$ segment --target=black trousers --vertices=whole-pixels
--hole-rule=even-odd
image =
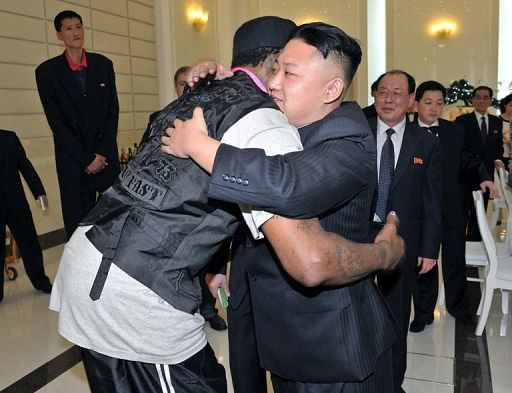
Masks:
[[[464,225],[454,226],[455,227],[443,226],[442,245],[442,268],[445,296],[445,302],[447,311],[454,317],[464,317],[468,312],[468,300],[466,267],[465,254],[465,246],[466,238]],[[413,296],[415,312],[415,320],[425,323],[430,323],[433,319],[433,315],[437,300],[438,292],[438,270],[436,265],[430,272],[424,275],[419,275],[416,286],[413,290]]]
[[[239,307],[235,309],[228,305],[227,315],[229,327],[228,331],[230,362],[230,369],[235,393],[267,393],[266,371],[260,367],[256,338],[250,292],[247,292]]]
[[[5,239],[5,229],[7,224],[17,244],[28,277],[35,289],[39,289],[45,282],[49,281],[48,277],[45,275],[42,251],[38,239],[32,216],[30,210],[23,210],[15,213],[0,217],[0,239]],[[0,301],[3,299],[4,269],[5,248],[3,243],[0,248]]]
[[[192,357],[177,365],[169,365],[145,363],[113,358],[81,347],[83,361],[89,384],[92,393],[126,393],[130,392],[137,393],[160,393],[164,392],[187,393],[227,393],[227,384],[224,366],[219,364],[211,347],[207,343],[206,347]]]
[[[377,285],[381,292],[396,322],[396,339],[392,347],[392,358],[393,392],[403,392],[401,386],[404,380],[407,364],[407,338],[411,308],[411,301],[412,291],[417,274],[417,257],[412,258],[408,256],[396,270],[377,273]],[[382,226],[374,224],[371,229],[371,240],[373,241]]]
[[[75,175],[78,177],[71,182],[67,179],[74,176],[71,172],[63,174],[58,172],[62,213],[64,225],[68,241],[74,232],[78,225],[83,219],[92,209],[96,203],[97,193],[91,186],[87,180],[86,175],[79,173]]]
[[[448,228],[443,227],[442,252],[443,274],[443,278],[445,290],[446,307],[448,312],[455,317],[464,317],[468,312],[468,306],[469,302],[467,286],[467,277],[465,255],[465,248],[466,244],[465,233],[465,226],[461,225],[456,227]]]
[[[466,204],[467,218],[468,224],[467,231],[466,240],[471,241],[480,241],[482,240],[478,225],[474,203],[471,191],[466,197]],[[488,204],[490,196],[489,192],[483,193],[484,203],[484,207],[486,211]]]
[[[402,392],[401,386],[403,382],[407,365],[407,338],[411,308],[411,302],[412,288],[416,275],[415,268],[416,264],[410,258],[405,260],[399,268],[391,272],[383,272],[377,274],[377,284],[383,295],[386,302],[397,322],[396,340],[392,347],[392,365],[394,392]]]
[[[434,311],[437,302],[439,281],[438,276],[438,268],[437,263],[430,271],[424,274],[418,274],[415,281],[412,289],[414,309],[414,320],[426,324],[432,323],[434,319]]]
[[[286,380],[275,375],[272,375],[272,380],[273,388],[275,393],[394,393],[392,370],[392,354],[390,348],[377,360],[375,367],[375,372],[362,382],[332,383],[319,384],[315,383],[304,383]]]

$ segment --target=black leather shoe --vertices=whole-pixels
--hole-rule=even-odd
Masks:
[[[419,321],[413,320],[410,325],[409,330],[410,332],[414,333],[418,333],[424,330],[426,325],[429,325],[433,322],[425,323]]]
[[[227,329],[228,327],[226,323],[222,317],[217,314],[218,315],[213,316],[212,318],[208,319],[208,321],[212,329],[219,331],[222,331]]]
[[[465,315],[460,317],[456,317],[456,321],[464,325],[469,326],[476,324],[477,318],[476,320],[476,316],[467,314]]]
[[[51,281],[46,281],[40,285],[35,289],[37,289],[47,294],[50,294],[52,290],[52,284],[49,282]]]

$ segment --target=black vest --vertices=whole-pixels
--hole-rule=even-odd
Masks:
[[[210,176],[190,159],[180,159],[162,152],[160,138],[177,118],[184,120],[191,117],[194,107],[202,107],[210,136],[219,140],[228,129],[242,117],[254,110],[262,108],[277,108],[267,95],[261,91],[245,73],[240,72],[230,79],[220,82],[214,82],[196,91],[188,93],[170,104],[160,112],[152,124],[149,134],[145,137],[136,156],[112,186],[103,195],[96,206],[84,220],[84,225],[95,225],[87,234],[89,239],[104,256],[91,292],[91,298],[98,299],[112,262],[179,310],[190,313],[195,312],[200,303],[201,291],[196,277],[225,240],[234,233],[238,222],[236,216],[226,211],[220,203],[209,199],[207,193]]]

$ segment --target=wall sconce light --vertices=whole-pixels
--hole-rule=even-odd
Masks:
[[[450,36],[455,33],[456,29],[457,26],[456,26],[455,22],[447,21],[438,21],[433,24],[430,29],[431,34],[441,39],[446,38]]]
[[[188,21],[193,27],[196,31],[201,31],[205,26],[208,20],[209,15],[208,11],[204,11],[201,7],[193,7],[195,8],[190,8],[187,12]]]

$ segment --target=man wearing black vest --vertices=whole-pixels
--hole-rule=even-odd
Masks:
[[[491,179],[493,178],[495,165],[496,161],[501,161],[503,154],[503,128],[502,121],[496,116],[487,113],[488,109],[492,102],[493,90],[487,86],[479,86],[474,89],[473,94],[473,102],[474,112],[459,116],[455,120],[456,123],[463,125],[466,131],[471,151],[479,155],[484,164]],[[476,218],[476,213],[471,192],[471,187],[469,183],[466,186],[466,211],[468,212],[469,220],[466,239],[469,241],[480,241],[481,237]],[[484,193],[484,204],[486,209],[489,199],[489,193]]]
[[[40,64],[35,71],[39,95],[49,124],[53,134],[56,165],[61,197],[62,215],[67,236],[69,239],[77,226],[94,205],[96,201],[97,192],[102,192],[110,186],[120,172],[116,140],[119,110],[113,65],[109,59],[102,55],[84,50],[84,29],[81,16],[73,11],[67,10],[59,13],[53,21],[57,36],[65,45],[64,53]]]

